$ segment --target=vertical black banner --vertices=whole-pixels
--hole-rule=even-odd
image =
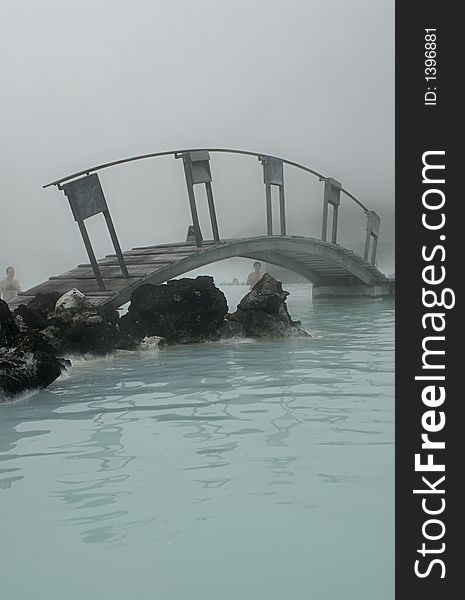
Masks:
[[[461,480],[464,436],[461,406],[464,400],[458,373],[464,327],[458,283],[464,271],[463,233],[463,185],[459,178],[465,170],[458,165],[463,153],[458,150],[459,128],[463,130],[463,115],[458,106],[464,75],[461,63],[463,33],[458,32],[460,20],[456,3],[424,1],[396,2],[396,599],[454,599],[462,588],[462,549],[458,546],[463,522],[459,517],[459,507],[463,502],[458,489]]]

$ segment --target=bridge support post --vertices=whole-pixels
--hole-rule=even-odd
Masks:
[[[333,206],[332,228],[332,233],[331,240],[333,244],[337,243],[338,210],[340,203],[340,194],[342,187],[341,183],[332,178],[326,178],[325,181],[323,206],[322,225],[322,241],[326,241],[327,237],[328,219],[329,204]]]
[[[179,154],[175,153],[175,158],[182,157],[183,161],[185,175],[191,213],[197,247],[202,247],[202,237],[196,204],[194,185],[201,183],[205,184],[206,193],[209,210],[213,238],[215,242],[220,240],[216,214],[211,183],[212,179],[211,171],[209,162],[210,160],[209,152],[200,150]]]
[[[267,227],[267,235],[272,237],[273,233],[272,210],[272,202],[271,185],[268,183],[265,184],[266,201],[266,205]]]
[[[371,258],[371,264],[375,265],[376,261],[377,249],[378,240],[378,236],[376,236],[375,238],[374,236],[373,242]]]
[[[337,236],[338,216],[338,207],[336,204],[333,209],[333,213],[332,232],[332,243],[335,244],[337,243]]]
[[[196,202],[193,184],[190,161],[190,156],[187,154],[183,156],[183,163],[186,181],[189,202],[196,243],[197,247],[202,247],[202,237],[196,204]]]
[[[322,232],[321,237],[322,241],[326,241],[327,232],[328,212],[328,207],[326,202],[324,201],[323,207],[322,222]]]
[[[211,182],[206,182],[205,185],[207,198],[209,209],[211,223],[213,236],[214,241],[218,241],[220,240],[218,227],[216,214],[214,202],[213,197]]]
[[[364,259],[368,260],[371,239],[373,238],[373,242],[370,263],[375,265],[376,261],[377,247],[380,225],[380,218],[375,211],[368,211],[366,214],[367,218],[366,235],[364,253]]]
[[[98,175],[95,173],[58,186],[66,195],[70,204],[75,220],[78,224],[83,240],[95,277],[98,289],[104,291],[105,287],[98,263],[96,259],[88,233],[85,224],[85,220],[100,213],[104,215],[107,226],[116,254],[123,278],[129,278],[128,270],[121,249],[116,232],[100,182]]]
[[[127,268],[119,242],[113,223],[111,216],[108,210],[102,212],[106,221],[110,236],[111,237],[119,265],[124,278],[129,278],[129,274]]]
[[[284,236],[286,235],[286,220],[285,203],[284,186],[279,186],[279,193],[280,213],[280,217],[281,235]]]
[[[266,200],[267,230],[267,235],[272,237],[273,233],[272,204],[272,185],[277,186],[279,190],[280,229],[280,235],[286,235],[286,221],[285,206],[284,183],[284,176],[283,161],[274,157],[266,156],[258,156],[263,166]]]
[[[88,256],[90,263],[91,264],[99,291],[105,291],[105,287],[104,283],[98,264],[86,227],[84,221],[77,221],[83,240]]]

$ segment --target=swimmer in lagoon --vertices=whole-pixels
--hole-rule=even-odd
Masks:
[[[246,284],[249,285],[250,289],[252,289],[255,284],[263,277],[263,273],[261,271],[261,264],[258,260],[253,264],[254,270],[254,271],[250,273],[249,274],[247,278]]]
[[[6,278],[0,281],[0,298],[7,302],[14,300],[18,294],[21,290],[19,282],[15,278],[15,271],[14,267],[8,267],[6,270]]]

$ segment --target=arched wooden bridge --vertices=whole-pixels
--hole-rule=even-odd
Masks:
[[[145,283],[161,283],[200,267],[232,257],[241,257],[255,259],[289,269],[305,277],[315,285],[338,288],[377,287],[387,284],[388,280],[375,266],[380,219],[336,180],[322,175],[303,165],[273,156],[246,151],[218,149],[192,149],[162,152],[138,156],[96,166],[47,184],[57,186],[68,198],[74,218],[81,232],[89,261],[21,293],[13,304],[26,303],[37,294],[52,291],[66,292],[75,287],[92,298],[96,304],[117,307],[127,302],[135,289]],[[182,159],[191,216],[188,241],[134,248],[124,253],[121,248],[97,171],[134,161],[168,155]],[[262,165],[265,190],[266,224],[266,235],[243,239],[221,239],[213,194],[210,154],[218,152],[240,154],[257,157]],[[324,184],[321,239],[287,235],[284,175],[284,166],[299,169],[318,177]],[[338,211],[342,196],[358,205],[366,216],[365,248],[363,257],[337,244],[338,226]],[[103,213],[116,252],[97,261],[85,224],[86,218]],[[213,238],[207,241],[203,239],[197,211],[195,185],[205,185]],[[272,186],[278,187],[280,233],[273,236]],[[332,210],[331,239],[327,241],[330,206]]]

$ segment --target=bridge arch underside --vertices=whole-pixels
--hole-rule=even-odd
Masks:
[[[191,271],[229,258],[240,257],[268,263],[290,270],[304,277],[315,285],[374,285],[388,281],[385,276],[375,267],[353,252],[342,247],[315,239],[292,236],[270,236],[251,239],[227,241],[205,247],[188,257],[180,260],[152,274],[141,283],[161,284],[170,279],[182,276]],[[128,301],[134,288],[122,293],[111,303],[121,305]]]

